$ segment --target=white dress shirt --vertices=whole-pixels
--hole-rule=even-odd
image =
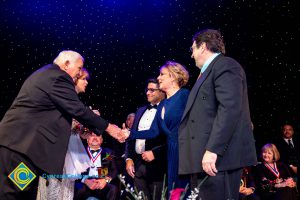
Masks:
[[[149,130],[154,119],[155,115],[157,111],[157,109],[153,108],[151,109],[146,109],[146,110],[140,120],[138,126],[138,131]],[[145,139],[136,139],[136,143],[135,148],[137,154],[142,154],[145,150]]]

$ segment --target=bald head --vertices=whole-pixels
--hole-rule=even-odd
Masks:
[[[58,65],[60,68],[62,70],[69,74],[75,81],[77,77],[78,77],[83,66],[84,60],[84,58],[78,53],[74,51],[69,50],[65,50],[65,51],[60,52],[58,56],[54,59],[53,63]]]

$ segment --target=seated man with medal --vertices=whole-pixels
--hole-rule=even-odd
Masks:
[[[262,163],[256,166],[257,175],[260,194],[261,199],[266,200],[296,200],[297,198],[296,184],[291,175],[287,165],[284,163],[278,162],[280,155],[275,145],[270,143],[263,146],[261,152]]]
[[[74,200],[85,200],[89,197],[94,197],[98,199],[115,200],[119,199],[119,194],[118,190],[116,186],[109,182],[117,176],[117,170],[113,156],[111,150],[107,148],[102,148],[101,145],[103,141],[102,135],[97,136],[97,135],[91,132],[87,137],[87,145],[88,145],[86,149],[90,159],[90,166],[87,171],[82,174],[82,179],[77,182],[75,187],[75,191]]]

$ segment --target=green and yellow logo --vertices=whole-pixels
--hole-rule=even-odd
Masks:
[[[24,190],[36,177],[36,176],[22,161],[8,176],[15,185],[17,186],[22,190]]]

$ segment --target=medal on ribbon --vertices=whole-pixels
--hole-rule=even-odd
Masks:
[[[275,180],[279,179],[280,175],[280,174],[277,168],[276,162],[274,162],[274,168],[269,165],[268,163],[264,163],[264,165],[278,178]]]

